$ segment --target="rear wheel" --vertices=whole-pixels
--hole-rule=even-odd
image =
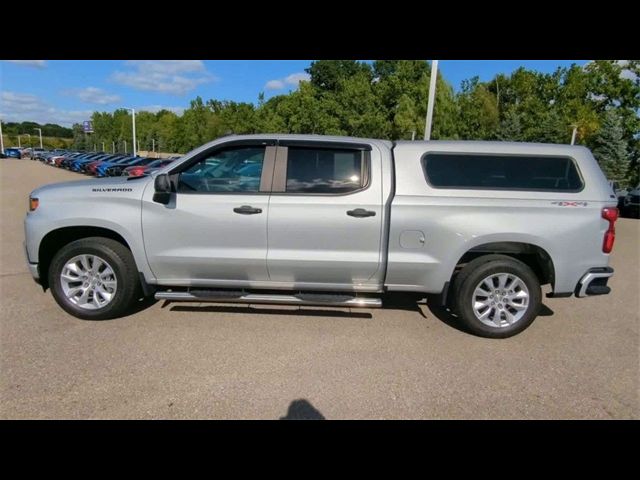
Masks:
[[[520,261],[510,257],[501,255],[489,255],[476,259],[465,266],[454,280],[454,294],[455,310],[464,324],[472,333],[488,338],[507,338],[523,331],[532,323],[538,314],[541,304],[541,291],[538,279],[530,267]]]
[[[96,320],[115,318],[123,315],[130,310],[141,295],[138,274],[132,254],[125,246],[114,240],[101,237],[91,237],[71,242],[55,254],[49,269],[49,283],[55,300],[65,311],[81,319]]]

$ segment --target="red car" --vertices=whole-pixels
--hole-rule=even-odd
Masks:
[[[53,157],[49,160],[51,161],[53,165],[54,163],[56,167],[60,167],[61,162],[67,157],[64,156],[55,156],[57,157]]]
[[[133,166],[125,168],[122,174],[124,176],[130,176],[135,177],[140,176],[145,174],[145,172],[151,169],[157,169],[162,168],[167,165],[173,162],[175,159],[159,159],[146,165],[141,165]]]

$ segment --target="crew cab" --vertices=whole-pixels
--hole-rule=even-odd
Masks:
[[[32,191],[25,221],[27,263],[33,276],[69,314],[85,319],[107,319],[125,315],[141,297],[150,296],[168,301],[378,307],[389,294],[402,291],[408,302],[427,298],[451,309],[471,334],[502,339],[521,332],[533,322],[542,304],[542,285],[549,285],[548,297],[582,297],[609,293],[608,279],[614,274],[608,263],[615,237],[616,199],[591,152],[582,146],[470,141],[396,141],[311,135],[251,135],[223,137],[196,149],[150,176],[107,178],[48,185]]]

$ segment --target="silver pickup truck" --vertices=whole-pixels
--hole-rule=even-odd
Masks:
[[[83,319],[105,319],[123,316],[141,297],[190,302],[228,302],[355,307],[380,307],[386,295],[401,291],[408,302],[426,298],[450,309],[470,332],[487,337],[506,338],[524,330],[537,316],[542,300],[541,285],[550,285],[548,296],[561,297],[609,294],[607,283],[614,271],[608,265],[615,236],[616,198],[589,150],[578,146],[493,142],[443,141],[391,141],[310,135],[254,135],[223,137],[194,150],[152,176],[99,179],[48,185],[32,191],[25,221],[26,255],[32,275],[68,313]]]

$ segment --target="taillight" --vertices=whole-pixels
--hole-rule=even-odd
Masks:
[[[609,222],[609,226],[604,236],[603,245],[603,253],[609,253],[612,251],[615,239],[615,222],[618,218],[619,212],[617,208],[606,207],[602,209],[602,217]]]

